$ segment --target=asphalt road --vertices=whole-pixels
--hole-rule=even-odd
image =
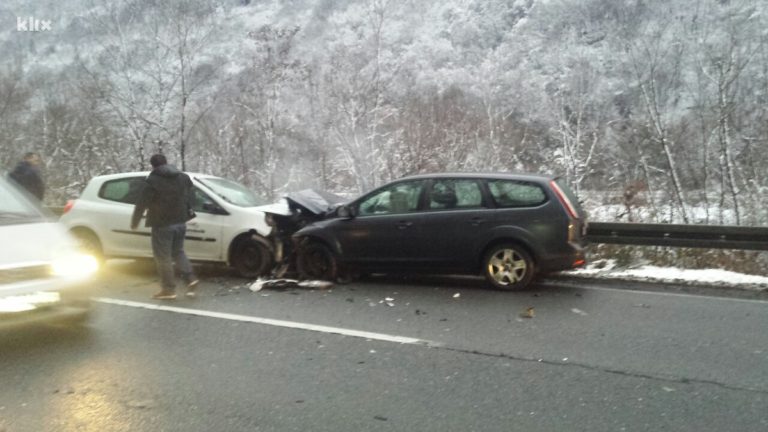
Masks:
[[[651,431],[768,431],[768,301],[674,293],[631,291],[606,287],[581,288],[542,283],[524,292],[510,293],[487,290],[478,280],[441,278],[379,278],[324,290],[291,289],[250,292],[246,281],[228,277],[218,269],[204,269],[199,298],[162,302],[148,299],[156,289],[152,266],[146,262],[113,262],[95,287],[96,307],[90,323],[83,328],[44,326],[0,333],[0,432],[51,431]],[[519,315],[533,307],[532,319]]]

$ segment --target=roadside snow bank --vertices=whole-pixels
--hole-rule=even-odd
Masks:
[[[668,267],[660,267],[649,265],[644,265],[634,268],[617,268],[614,260],[600,260],[590,264],[586,268],[563,272],[562,274],[575,277],[631,280],[635,281],[668,282],[707,285],[727,285],[742,289],[763,290],[768,288],[768,277],[738,273],[719,269],[705,269],[699,270]]]

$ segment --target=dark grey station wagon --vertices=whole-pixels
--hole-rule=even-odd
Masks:
[[[337,208],[326,219],[308,225],[295,233],[293,238],[297,246],[297,268],[304,277],[333,279],[347,272],[372,272],[391,273],[414,272],[460,274],[483,274],[490,284],[500,289],[517,289],[528,285],[536,273],[570,269],[585,265],[582,243],[587,221],[576,197],[561,178],[540,175],[486,174],[461,173],[411,176],[389,183]]]

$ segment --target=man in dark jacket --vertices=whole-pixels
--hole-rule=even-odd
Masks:
[[[45,192],[45,188],[40,169],[42,162],[40,155],[38,153],[30,152],[25,154],[24,159],[17,164],[13,171],[9,174],[9,178],[22,187],[32,195],[36,197],[38,200],[42,201]]]
[[[181,276],[187,286],[187,297],[194,297],[198,281],[193,272],[189,261],[184,251],[184,240],[186,232],[186,222],[193,217],[192,207],[193,186],[190,177],[168,163],[163,154],[155,154],[149,159],[153,169],[147,178],[145,185],[134,209],[131,222],[131,229],[136,229],[145,211],[147,211],[146,226],[151,228],[151,237],[153,253],[162,286],[161,291],[152,297],[156,299],[168,300],[176,298],[173,262],[178,268]]]

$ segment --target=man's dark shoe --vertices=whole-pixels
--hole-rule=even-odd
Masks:
[[[172,300],[176,298],[177,297],[175,293],[173,292],[164,291],[160,291],[152,296],[153,299],[164,300]]]
[[[191,298],[196,296],[196,290],[197,286],[199,283],[199,279],[193,278],[187,283],[187,289],[186,296]]]

